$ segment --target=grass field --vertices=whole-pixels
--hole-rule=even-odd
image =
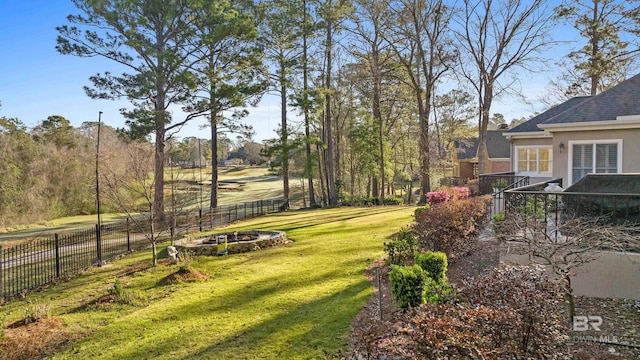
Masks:
[[[346,349],[351,319],[364,305],[374,289],[362,273],[367,265],[382,255],[383,243],[402,226],[410,224],[413,207],[382,207],[378,208],[351,208],[293,211],[255,219],[237,224],[224,230],[256,228],[284,230],[293,242],[282,247],[223,257],[196,258],[193,267],[212,276],[208,281],[160,286],[157,281],[177,270],[175,266],[162,265],[140,271],[132,271],[150,262],[150,252],[141,252],[53,287],[44,292],[29,294],[26,298],[5,305],[6,324],[23,316],[25,309],[39,303],[50,303],[52,315],[64,319],[66,331],[87,334],[84,339],[70,345],[64,353],[57,354],[54,358],[129,359],[159,358],[166,359],[293,359],[326,358],[338,356]],[[116,278],[120,278],[126,289],[145,299],[142,304],[98,306],[90,305],[113,285]]]
[[[218,199],[219,205],[229,205],[251,201],[278,197],[282,197],[282,177],[271,175],[266,167],[234,166],[219,168],[219,180],[223,182],[227,181],[237,185],[231,190],[220,189]],[[96,225],[96,215],[79,215],[31,224],[6,228],[0,228],[0,244],[8,247],[12,244],[11,240],[18,238],[32,238],[51,235],[56,232],[83,230]],[[180,198],[184,200],[180,207],[198,207],[200,203],[200,191],[197,185],[183,186],[180,182],[199,182],[200,176],[200,169],[176,169],[173,177],[179,184],[174,187]],[[299,181],[291,180],[292,208],[301,207],[301,190],[297,185]],[[126,218],[125,214],[102,214],[102,222],[107,223]],[[210,188],[203,185],[202,198],[202,207],[209,207]],[[172,188],[171,184],[165,184],[165,207],[170,208],[171,194]],[[202,179],[206,182],[211,180],[211,169],[202,168]],[[164,180],[170,181],[171,177],[168,173]]]

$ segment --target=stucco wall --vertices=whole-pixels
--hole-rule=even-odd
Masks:
[[[597,259],[574,270],[571,282],[574,291],[574,295],[607,298],[622,298],[640,300],[640,254],[608,252],[601,252]],[[502,251],[500,259],[502,263],[515,263],[525,265],[532,263],[526,255],[508,254],[510,253]]]
[[[622,139],[623,143],[622,150],[622,172],[629,173],[636,173],[640,172],[640,129],[627,129],[623,130],[584,131],[574,132],[557,132],[553,133],[553,173],[554,177],[563,177],[564,188],[568,186],[569,146],[569,141],[588,140],[611,140]],[[559,144],[562,142],[565,146],[563,152],[559,152]]]

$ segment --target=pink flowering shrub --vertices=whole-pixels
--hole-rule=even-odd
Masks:
[[[436,204],[445,202],[449,201],[450,197],[449,192],[448,192],[444,190],[439,190],[441,191],[432,192],[428,192],[427,195],[427,200],[429,204]]]
[[[445,190],[449,192],[450,196],[450,198],[454,200],[459,199],[465,199],[469,197],[470,197],[471,193],[468,187],[452,187],[450,188],[446,188]]]
[[[431,192],[427,192],[427,200],[429,204],[437,204],[450,201],[466,199],[471,195],[469,188],[463,187],[442,187],[439,191]]]

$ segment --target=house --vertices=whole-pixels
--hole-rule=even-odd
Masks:
[[[511,171],[511,158],[510,145],[508,139],[503,136],[508,129],[506,125],[496,130],[488,130],[486,142],[487,150],[487,156],[485,159],[485,173],[498,173]],[[457,140],[454,142],[455,150],[452,155],[453,167],[453,177],[474,178],[478,176],[478,138],[471,138],[469,139]]]
[[[512,162],[511,166],[516,175],[529,176],[532,183],[553,178],[562,178],[564,187],[573,184],[589,173],[640,173],[640,74],[639,74],[595,96],[576,97],[556,106],[509,130],[503,134],[511,143]]]

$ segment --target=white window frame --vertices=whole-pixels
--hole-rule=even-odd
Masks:
[[[596,154],[595,145],[600,144],[617,144],[617,174],[622,173],[623,139],[601,139],[599,140],[578,140],[568,141],[568,146],[569,150],[568,155],[568,185],[572,185],[574,183],[572,178],[573,174],[573,145],[581,145],[590,144],[594,146],[593,153],[592,173],[595,173],[597,157]]]
[[[517,146],[514,146],[514,170],[515,168],[518,175],[526,176],[541,177],[552,176],[553,168],[553,149],[552,145],[521,145]],[[536,153],[537,171],[520,171],[519,164],[519,150],[524,148],[525,149],[536,149]],[[540,166],[540,149],[549,149],[549,171],[543,172],[539,172]]]

